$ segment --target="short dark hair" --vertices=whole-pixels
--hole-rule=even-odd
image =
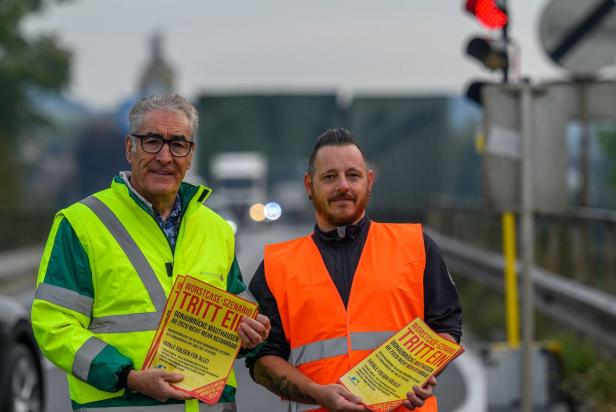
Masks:
[[[312,176],[314,175],[315,171],[315,165],[314,165],[317,152],[321,147],[328,146],[340,146],[353,145],[357,147],[362,155],[363,158],[366,163],[366,167],[368,167],[367,157],[361,148],[355,136],[349,131],[343,128],[334,128],[327,130],[318,137],[309,158],[307,173]]]

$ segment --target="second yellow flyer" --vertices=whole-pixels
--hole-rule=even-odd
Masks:
[[[415,319],[391,337],[354,367],[341,378],[340,382],[353,393],[361,398],[363,403],[370,409],[374,411],[390,411],[401,405],[406,398],[406,393],[411,390],[414,385],[423,386],[429,378],[439,372],[448,363],[464,351],[461,346],[440,336],[419,318]]]

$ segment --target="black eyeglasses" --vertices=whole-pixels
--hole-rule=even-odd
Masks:
[[[141,140],[141,147],[146,153],[155,154],[159,153],[164,145],[168,144],[170,152],[174,157],[186,157],[190,152],[194,144],[192,141],[178,138],[166,139],[159,135],[155,134],[137,135],[139,134],[132,134],[130,135]]]

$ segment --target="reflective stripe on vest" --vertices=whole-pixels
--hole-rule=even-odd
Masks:
[[[298,347],[291,350],[289,361],[293,366],[297,366],[301,364],[335,356],[348,354],[346,337],[340,337],[315,342]],[[372,350],[376,348],[395,333],[395,331],[386,331],[382,332],[354,332],[350,334],[351,342],[351,347],[355,350]]]
[[[134,314],[97,317],[92,318],[88,329],[95,333],[119,333],[149,331],[157,329],[160,318],[160,313],[156,312],[147,312]],[[36,299],[44,300],[79,313],[89,318],[91,317],[93,299],[79,294],[72,290],[45,283],[40,283],[35,294]]]
[[[161,317],[160,312],[148,312],[144,313],[139,313],[123,315],[115,315],[93,318],[88,329],[95,333],[117,333],[138,332],[156,330]]]
[[[167,299],[164,291],[151,266],[138,246],[120,221],[104,203],[94,196],[90,196],[80,202],[93,211],[121,247],[136,271],[145,287],[156,309],[156,312],[109,316],[98,318],[93,318],[89,328],[92,332],[103,333],[119,333],[145,331],[156,329]]]
[[[383,331],[381,332],[353,332],[350,334],[351,340],[351,346],[353,350],[372,350],[378,347],[395,333],[398,331]]]
[[[89,297],[81,295],[75,291],[46,283],[40,283],[37,288],[35,295],[35,299],[44,300],[54,304],[81,314],[89,318],[91,317],[93,299]]]
[[[72,374],[86,382],[90,371],[90,367],[93,360],[107,345],[106,343],[95,337],[90,337],[81,347],[77,352],[73,361]]]
[[[91,408],[80,408],[75,410],[74,412],[184,412],[185,408],[184,404],[172,404],[170,405],[161,405],[145,406],[129,407],[125,406],[121,407]],[[231,402],[229,403],[219,403],[214,405],[210,405],[199,403],[199,412],[236,412],[237,408],[235,402]]]
[[[301,364],[330,357],[347,354],[347,341],[346,337],[339,337],[315,342],[292,349],[290,355],[289,361],[293,366],[297,366]]]
[[[142,252],[128,232],[119,220],[108,207],[104,203],[94,196],[90,196],[80,202],[90,208],[102,222],[116,240],[128,258],[138,274],[147,290],[157,311],[162,313],[167,299],[165,293],[152,268]]]

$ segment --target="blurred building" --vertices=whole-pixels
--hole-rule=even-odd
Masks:
[[[272,200],[287,199],[291,203],[302,201],[305,208],[310,210],[310,205],[303,192],[303,175],[307,167],[307,159],[317,136],[327,129],[334,127],[346,127],[358,137],[372,167],[378,173],[370,208],[371,215],[392,219],[421,215],[433,199],[443,195],[462,197],[478,200],[480,195],[480,159],[474,148],[474,137],[479,121],[479,112],[461,98],[446,96],[357,96],[342,102],[336,94],[203,94],[196,100],[202,119],[198,140],[203,148],[196,162],[208,180],[212,177],[208,167],[217,153],[238,151],[261,152],[267,157],[269,166],[268,183]]]
[[[120,126],[111,114],[95,116],[84,126],[78,138],[74,153],[76,166],[76,173],[74,179],[74,186],[75,200],[78,200],[90,194],[101,190],[109,186],[113,177],[121,170],[127,170],[127,164],[124,147],[125,134],[123,134]]]
[[[48,122],[44,127],[37,127],[32,129],[21,138],[21,156],[25,167],[22,178],[28,189],[24,194],[22,209],[55,209],[73,198],[74,189],[70,183],[76,171],[75,159],[73,153],[79,133],[83,126],[93,114],[89,108],[61,94],[37,92],[32,91],[29,96],[36,110],[44,116]]]

